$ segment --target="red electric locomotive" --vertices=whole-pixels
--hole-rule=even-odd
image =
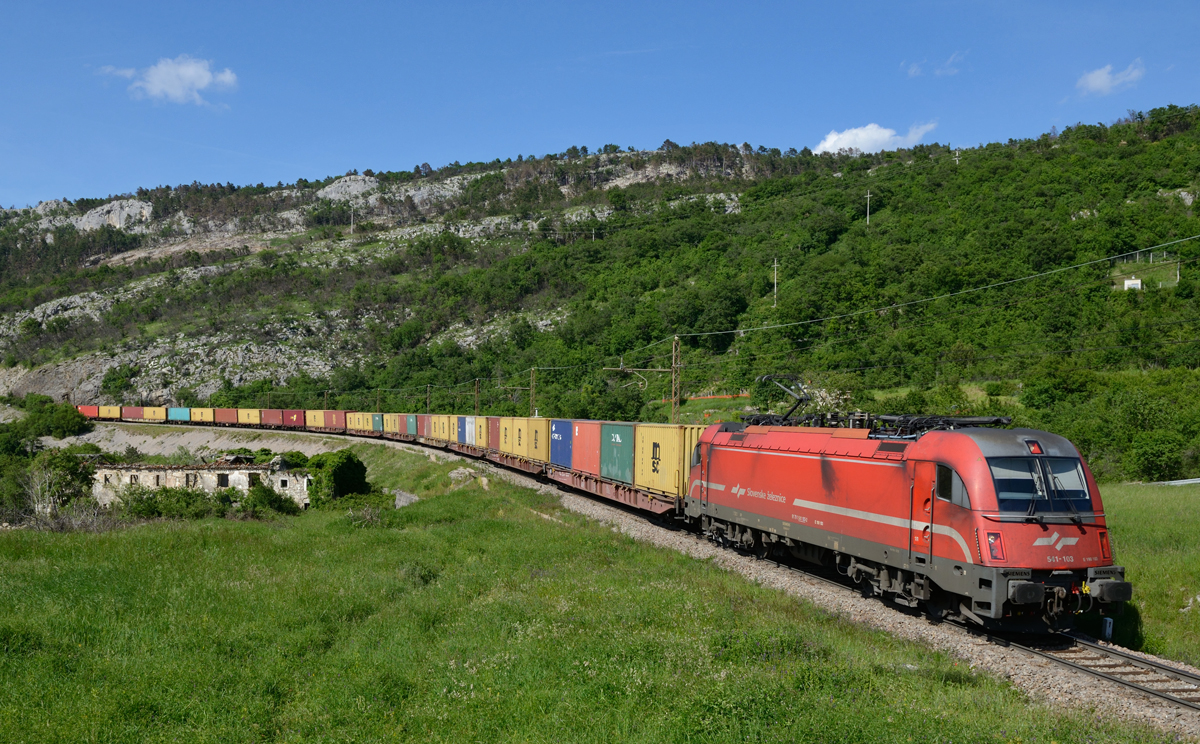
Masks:
[[[838,568],[869,590],[906,606],[924,605],[934,617],[957,615],[980,625],[1009,628],[1067,624],[1071,614],[1100,609],[1131,599],[1131,585],[1124,581],[1124,567],[1114,565],[1099,490],[1077,449],[1065,438],[1035,429],[948,428],[892,437],[873,429],[722,424],[707,428],[694,451],[685,510],[709,536],[765,553],[783,547],[797,558]]]

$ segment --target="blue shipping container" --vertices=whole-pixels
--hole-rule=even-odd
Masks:
[[[190,421],[190,408],[183,408],[173,407],[168,409],[168,420],[175,421]]]
[[[573,431],[573,422],[569,420],[552,420],[550,431],[550,457],[551,463],[568,469],[572,467]]]
[[[457,439],[458,443],[465,444],[467,443],[467,432],[469,428],[467,422],[467,417],[463,416],[457,417],[458,425],[458,435]]]
[[[407,434],[416,436],[418,432],[417,414],[407,414],[406,416]]]
[[[377,432],[383,432],[383,413],[372,413],[372,429]]]

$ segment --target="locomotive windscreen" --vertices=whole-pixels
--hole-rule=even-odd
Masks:
[[[1031,515],[1052,512],[1079,513],[1092,511],[1091,500],[1081,462],[1074,458],[1052,457],[1002,457],[988,459],[994,481],[1000,511],[1025,513]]]

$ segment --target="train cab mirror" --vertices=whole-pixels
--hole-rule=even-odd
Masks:
[[[966,509],[971,509],[969,496],[961,477],[950,467],[938,464],[937,471],[936,493],[939,498]]]

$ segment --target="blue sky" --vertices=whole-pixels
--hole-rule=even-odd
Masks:
[[[0,34],[0,204],[22,206],[46,199],[113,195],[145,186],[193,182],[277,183],[366,169],[389,170],[562,151],[570,145],[657,147],[666,137],[680,143],[711,140],[788,148],[857,144],[872,149],[913,141],[969,145],[1030,136],[1079,121],[1109,123],[1129,109],[1200,102],[1199,6],[1192,3],[1067,2],[1063,3],[669,3],[648,1],[636,3],[299,3],[275,6],[250,3],[16,3],[6,8]]]

